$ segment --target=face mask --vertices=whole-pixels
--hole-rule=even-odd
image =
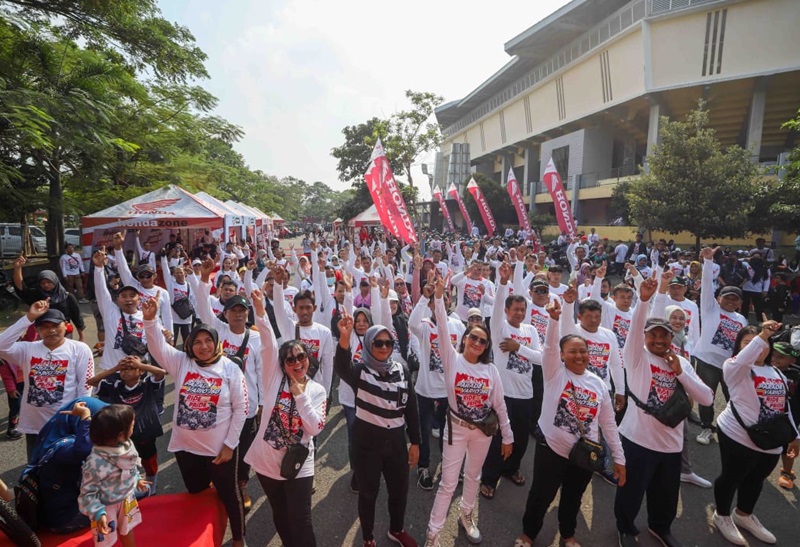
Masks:
[[[326,280],[327,286],[331,287],[334,286],[336,280],[335,277],[328,277],[330,278],[326,278]]]

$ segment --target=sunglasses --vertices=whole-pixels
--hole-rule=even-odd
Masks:
[[[291,365],[300,362],[306,362],[309,356],[305,353],[299,353],[301,354],[287,356],[284,360],[284,364]]]
[[[488,343],[488,339],[476,335],[472,333],[471,332],[468,336],[469,340],[472,342],[482,346],[486,346]]]
[[[153,274],[149,273],[141,273],[143,274],[139,274],[138,277],[140,279],[148,279],[153,277]]]
[[[535,294],[541,294],[539,295],[547,294],[549,291],[549,289],[545,288],[536,288],[538,289],[534,289],[533,292]]]
[[[372,343],[373,348],[382,349],[380,348],[385,348],[389,349],[393,348],[395,344],[393,340],[374,340]]]

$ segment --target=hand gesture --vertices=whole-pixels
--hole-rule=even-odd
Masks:
[[[158,299],[154,298],[150,298],[141,301],[141,308],[143,315],[143,319],[147,321],[153,320],[156,318],[158,310]]]
[[[61,411],[59,414],[79,417],[79,419],[84,420],[88,419],[90,417],[91,413],[90,409],[87,407],[85,402],[81,401],[76,402],[70,410]]]
[[[762,314],[762,329],[759,335],[765,342],[773,335],[782,328],[782,323],[772,320],[768,320],[766,314]]]
[[[371,288],[378,288],[378,281],[376,276],[371,275],[369,276],[368,277],[369,283]]]
[[[212,464],[219,465],[227,462],[231,460],[233,456],[234,450],[227,446],[228,445],[223,445],[223,446],[217,457],[213,461],[212,459]]]
[[[676,375],[680,375],[682,372],[682,368],[680,360],[676,354],[669,348],[664,356],[666,363],[675,374]]]
[[[511,338],[506,338],[501,342],[500,342],[499,346],[502,352],[508,353],[519,350],[520,346],[519,342]]]
[[[423,259],[419,253],[417,253],[413,258],[413,263],[415,267],[419,270],[422,268],[423,260]]]
[[[381,278],[378,282],[380,289],[380,294],[382,299],[388,299],[390,287],[389,283],[389,279]]]
[[[435,296],[438,300],[438,298],[442,298],[445,290],[446,280],[440,276],[436,278],[434,286],[435,288]]]
[[[112,238],[113,246],[115,250],[121,250],[124,242],[124,235],[120,232],[116,232],[118,233],[113,234]],[[137,232],[137,236],[138,238],[138,234]]]
[[[209,257],[203,260],[200,269],[203,282],[208,282],[211,274],[214,270],[216,266],[214,260]]]
[[[718,251],[720,247],[713,247],[715,248],[708,247],[704,247],[700,252],[700,258],[705,259],[712,260],[714,256]]]
[[[246,265],[247,269],[251,271],[256,269],[257,268],[257,264],[255,260],[252,259],[248,261]]]
[[[567,290],[563,293],[562,297],[565,304],[572,304],[576,301],[578,297],[577,284],[577,278],[571,282]]]
[[[49,309],[49,298],[34,302],[30,307],[27,314],[29,321],[33,322],[40,317],[46,313]]]
[[[350,336],[353,329],[354,323],[353,316],[350,315],[345,311],[337,324],[340,334],[340,340],[346,340],[349,347]]]
[[[418,462],[419,458],[419,445],[411,444],[408,450],[408,464],[411,469],[416,466]]]
[[[478,287],[477,289],[478,293],[482,296],[484,295],[486,291],[486,287],[485,284],[481,283]]]
[[[669,267],[662,272],[661,277],[661,283],[664,285],[668,285],[672,280],[675,276],[674,272]]]
[[[20,255],[14,261],[13,266],[15,270],[20,269],[26,264],[27,260],[24,256]]]
[[[649,277],[643,281],[640,287],[640,300],[644,302],[649,301],[655,292],[658,286],[658,282],[653,277]]]
[[[309,248],[313,251],[316,251],[317,249],[317,242],[312,240],[309,244]]]
[[[607,269],[607,262],[604,261],[601,266],[596,269],[596,276],[602,279],[606,277]]]
[[[93,253],[92,258],[92,262],[94,266],[99,268],[103,268],[107,262],[107,257],[105,252],[98,250]]]
[[[559,321],[562,311],[559,299],[553,300],[544,307],[551,319],[555,321]]]
[[[305,391],[307,384],[307,379],[303,378],[300,382],[292,376],[287,375],[289,379],[289,388],[292,395],[297,396],[302,395]]]
[[[423,286],[422,291],[424,297],[430,299],[434,294],[435,289],[435,285],[432,283],[427,283],[427,284]]]
[[[275,283],[278,284],[283,285],[284,281],[286,277],[286,270],[281,266],[276,266],[272,271]]]
[[[511,277],[512,273],[512,268],[508,262],[504,262],[499,266],[500,281],[502,285],[506,285]]]
[[[108,518],[106,514],[104,514],[97,520],[97,529],[100,534],[107,535],[111,533],[112,531],[108,524]]]
[[[250,296],[256,317],[264,317],[265,311],[263,296],[264,298],[263,292],[257,288],[252,291]]]
[[[343,272],[342,276],[342,280],[344,284],[346,293],[347,292],[351,292],[352,290],[353,276]]]
[[[153,483],[144,479],[140,479],[138,480],[136,485],[136,489],[140,491],[149,491],[149,486]]]

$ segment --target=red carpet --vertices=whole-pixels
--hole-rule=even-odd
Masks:
[[[166,495],[160,495],[140,501],[143,522],[134,529],[137,545],[148,546],[210,547],[221,545],[227,526],[227,514],[214,489],[210,489],[201,493],[192,495],[186,493]],[[92,533],[88,530],[70,535],[58,535],[42,531],[39,536],[43,547],[93,547]],[[4,534],[0,533],[0,547],[9,547],[13,545]]]

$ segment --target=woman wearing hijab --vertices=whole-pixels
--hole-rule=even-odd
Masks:
[[[387,486],[390,523],[387,535],[390,540],[405,547],[416,547],[417,543],[404,529],[405,508],[407,500],[409,467],[416,465],[419,455],[419,445],[421,440],[416,396],[408,367],[392,359],[394,344],[390,330],[383,326],[370,326],[364,335],[361,362],[357,362],[351,352],[351,337],[354,327],[354,318],[346,313],[339,322],[340,337],[334,358],[334,367],[339,376],[355,391],[355,419],[352,430],[353,460],[359,491],[358,509],[364,543],[364,547],[375,547],[373,531],[376,500],[382,474]],[[411,443],[409,448],[406,443],[406,430]]]
[[[175,380],[176,402],[174,406],[173,427],[168,450],[174,453],[185,485],[189,493],[198,493],[208,488],[210,482],[214,485],[228,513],[234,547],[243,547],[245,530],[243,495],[237,477],[238,447],[240,434],[247,416],[247,393],[244,376],[238,365],[224,356],[217,331],[206,324],[199,324],[190,333],[184,343],[184,352],[169,345],[161,334],[161,324],[156,318],[158,311],[158,299],[150,299],[141,303],[150,354]]]
[[[469,543],[478,543],[483,539],[475,523],[473,508],[477,497],[482,466],[491,445],[492,438],[476,427],[475,423],[485,421],[492,411],[496,412],[502,439],[501,452],[504,460],[510,456],[513,448],[513,435],[505,404],[503,385],[498,370],[490,361],[491,345],[490,334],[484,323],[477,323],[469,326],[462,337],[458,353],[450,344],[441,344],[440,349],[449,409],[444,434],[441,478],[427,528],[425,547],[439,547],[439,535],[444,526],[452,497],[457,485],[462,464],[464,468],[464,479],[461,502],[459,524],[465,529]],[[438,277],[435,286],[435,315],[439,339],[446,340],[450,336],[444,300],[445,279]]]
[[[274,524],[284,546],[289,547],[315,547],[316,541],[312,525],[311,504],[314,476],[314,437],[322,433],[326,420],[326,392],[322,386],[307,376],[309,361],[305,346],[298,340],[288,340],[276,351],[277,343],[264,307],[263,295],[260,290],[253,290],[252,297],[261,343],[263,393],[265,394],[264,413],[268,418],[261,420],[258,433],[244,459],[254,469],[271,506]],[[282,463],[290,446],[295,444],[306,446],[309,451],[296,476],[288,479],[281,474]]]
[[[25,287],[22,268],[26,262],[26,257],[18,257],[14,262],[13,278],[14,286],[20,298],[25,304],[30,305],[37,301],[49,299],[50,309],[56,309],[62,312],[69,323],[78,330],[78,339],[83,342],[85,326],[78,301],[74,294],[68,292],[61,283],[56,273],[51,270],[43,270],[38,273],[35,287]]]
[[[27,466],[23,469],[22,478],[33,472],[38,479],[39,487],[39,517],[41,526],[53,532],[66,534],[89,526],[89,519],[79,512],[78,506],[83,462],[93,449],[89,434],[90,417],[107,405],[98,399],[90,397],[80,397],[64,405],[58,413],[51,417],[41,430]]]

